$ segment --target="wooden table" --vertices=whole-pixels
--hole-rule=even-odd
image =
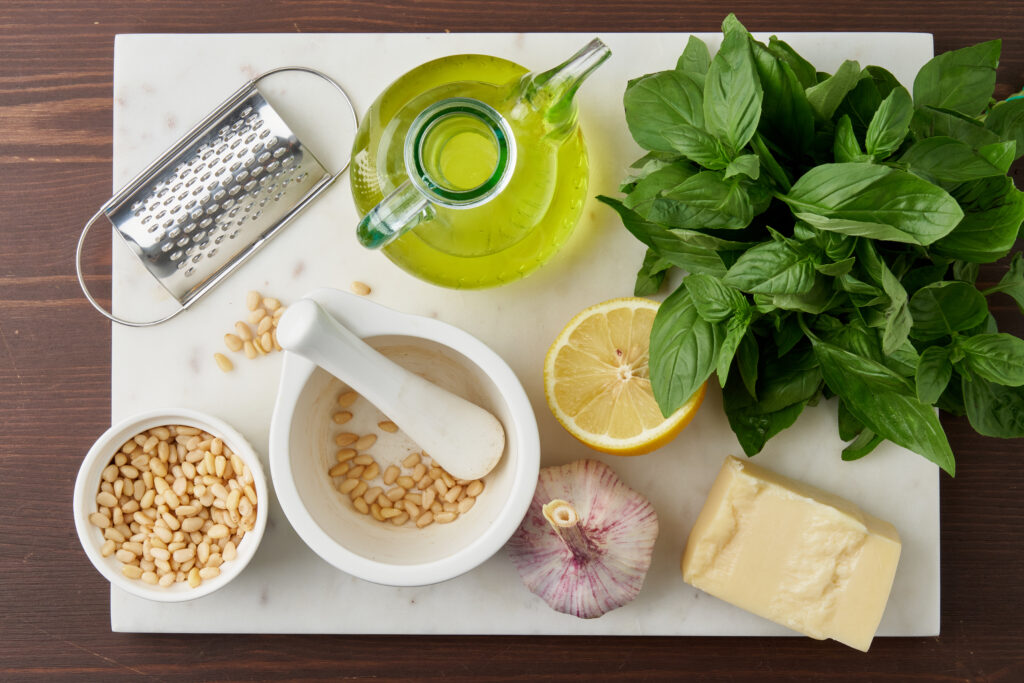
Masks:
[[[964,421],[943,416],[958,462],[958,476],[942,482],[942,636],[935,638],[878,639],[867,656],[837,644],[800,638],[664,638],[161,636],[109,633],[108,587],[80,549],[71,519],[71,490],[81,456],[109,423],[110,330],[80,294],[72,263],[79,226],[110,194],[113,36],[118,33],[159,32],[600,31],[717,31],[724,11],[733,10],[752,31],[918,31],[934,33],[936,52],[995,38],[1004,40],[996,96],[1004,97],[1024,86],[1024,3],[1014,0],[880,2],[876,0],[688,2],[500,2],[363,0],[350,2],[251,2],[247,0],[165,3],[118,0],[3,0],[0,9],[0,477],[0,679],[85,680],[334,679],[343,677],[532,680],[545,676],[578,681],[631,679],[908,681],[913,680],[1024,681],[1024,469],[1022,441],[1000,441],[978,437]],[[1024,325],[1009,299],[998,297],[995,313],[1004,329],[1022,334]],[[109,245],[99,244],[87,258],[109,269]],[[997,279],[989,269],[981,280]]]

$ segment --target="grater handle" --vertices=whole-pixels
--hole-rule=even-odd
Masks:
[[[107,206],[103,206],[85,225],[79,238],[76,250],[76,272],[80,286],[85,297],[94,308],[105,317],[114,322],[131,327],[143,327],[152,326],[169,320],[183,311],[186,307],[181,307],[170,314],[157,320],[143,322],[126,320],[118,317],[104,308],[92,295],[87,286],[82,269],[82,254],[86,238],[91,228],[104,212]]]

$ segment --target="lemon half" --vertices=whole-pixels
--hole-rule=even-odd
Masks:
[[[681,407],[668,418],[663,416],[652,393],[649,374],[649,336],[659,304],[644,298],[619,298],[600,303],[577,314],[560,333],[547,353],[544,370],[545,392],[548,404],[557,420],[577,439],[591,448],[607,453],[621,455],[638,455],[652,451],[668,443],[690,422],[704,398],[706,383]]]

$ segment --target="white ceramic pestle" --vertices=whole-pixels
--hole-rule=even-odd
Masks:
[[[481,478],[493,469],[500,459],[504,450],[505,436],[501,423],[488,411],[436,385],[398,365],[365,343],[311,299],[302,299],[289,306],[279,322],[276,338],[282,347],[309,360],[344,382],[376,406],[428,455],[455,478],[471,480]]]

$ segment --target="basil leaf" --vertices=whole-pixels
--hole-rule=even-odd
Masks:
[[[825,278],[815,274],[810,290],[800,293],[777,293],[772,295],[772,303],[780,309],[803,312],[818,315],[832,308],[835,304],[837,298],[836,294]]]
[[[645,255],[644,260],[636,276],[634,287],[634,296],[642,297],[656,294],[660,289],[669,269],[673,267],[671,262],[661,258],[656,252],[648,248]]]
[[[911,124],[911,132],[918,139],[939,136],[952,137],[976,148],[1001,141],[999,136],[986,128],[982,122],[976,119],[957,112],[929,107],[924,107],[915,111]]]
[[[968,182],[952,188],[950,192],[965,212],[964,217],[950,234],[937,241],[933,246],[936,253],[976,263],[986,263],[997,260],[1008,253],[1015,243],[1024,218],[1024,194],[1016,188],[1013,181],[1009,177],[1001,176]]]
[[[932,346],[925,349],[920,356],[917,365],[915,379],[917,397],[922,403],[933,404],[938,400],[948,385],[952,375],[953,366],[949,358],[949,353],[946,348],[939,346]]]
[[[949,137],[932,137],[917,142],[901,156],[900,162],[906,165],[909,171],[932,182],[939,183],[957,183],[982,178],[1005,175],[1005,171],[993,165],[968,144]]]
[[[771,36],[769,41],[768,48],[776,57],[788,65],[798,79],[802,87],[806,89],[817,83],[817,72],[815,68],[789,45],[775,36]]]
[[[753,209],[749,196],[743,186],[735,180],[725,181],[720,174],[710,171],[702,171],[652,201],[648,215],[651,220],[668,226],[692,229],[710,228],[727,229],[741,229],[747,226],[753,218]]]
[[[837,404],[838,430],[840,439],[847,442],[854,439],[860,433],[865,429],[863,424],[855,417],[851,414],[842,399],[838,399]]]
[[[735,407],[730,398],[736,393],[746,394],[733,383],[723,390],[723,400],[726,413],[730,426],[747,456],[753,456],[760,452],[768,440],[794,423],[806,405],[806,401],[794,404],[773,413],[761,413],[753,410]]]
[[[955,332],[967,330],[983,322],[988,314],[988,308],[984,296],[972,285],[957,281],[943,281],[920,289],[910,298],[909,309],[914,322],[910,333],[915,339],[928,340],[951,335]]]
[[[1011,140],[1001,142],[993,143],[983,146],[978,149],[978,153],[991,164],[1002,171],[1004,174],[1008,172],[1011,165],[1016,157],[1016,141]]]
[[[685,278],[684,282],[701,317],[708,322],[719,322],[736,315],[749,313],[749,305],[747,301],[739,291],[725,284],[717,278],[702,274],[695,274]]]
[[[663,130],[661,135],[667,144],[690,160],[707,168],[719,170],[725,168],[728,163],[726,152],[718,139],[700,127],[680,123]]]
[[[840,117],[846,115],[850,117],[854,130],[860,139],[864,139],[871,122],[885,97],[895,88],[900,86],[897,80],[887,71],[878,67],[869,66],[861,72],[860,79],[852,90],[847,94],[834,114],[833,118]]]
[[[835,74],[815,85],[806,89],[806,97],[815,113],[823,120],[830,120],[842,101],[861,79],[861,70],[857,61],[845,60],[837,70]]]
[[[663,71],[643,77],[631,83],[625,91],[624,104],[627,125],[634,139],[640,146],[653,151],[670,152],[677,151],[677,146],[666,136],[666,132],[682,124],[700,129],[704,128],[703,97],[699,87],[692,78],[679,71]]]
[[[915,78],[913,88],[914,101],[917,107],[930,106],[952,110],[970,116],[977,115],[986,109],[994,89],[1002,41],[994,40],[937,55],[923,66]]]
[[[702,74],[706,74],[711,62],[711,58],[709,50],[706,44],[700,39],[695,36],[691,35],[683,52],[677,63],[676,68],[678,70]]]
[[[882,364],[851,353],[812,337],[812,345],[826,383],[846,404],[850,412],[871,431],[927,458],[952,475],[955,471],[954,457],[940,423],[932,407],[918,400],[909,384]]]
[[[753,334],[749,330],[744,336],[740,343],[735,356],[736,362],[743,384],[749,393],[751,397],[756,397],[756,383],[758,376],[758,368],[759,350]]]
[[[728,271],[722,281],[726,284],[746,292],[770,294],[783,293],[800,293],[809,291],[814,285],[815,271],[813,261],[788,243],[772,241],[757,245],[745,252]]]
[[[731,155],[735,156],[749,141],[755,132],[760,118],[763,94],[753,61],[747,32],[731,14],[723,23],[724,39],[707,72],[704,96],[704,117],[707,131],[723,141]]]
[[[986,295],[997,292],[1002,292],[1013,298],[1017,303],[1022,313],[1024,313],[1024,259],[1022,259],[1022,252],[1017,252],[1012,258],[1008,269],[998,284],[985,292]]]
[[[951,232],[963,217],[963,213],[953,198],[943,190],[906,172],[872,164],[843,163],[821,165],[811,169],[799,179],[787,195],[781,197],[791,208],[797,217],[820,229],[879,239],[927,245]]]
[[[598,196],[597,199],[615,209],[619,214],[625,227],[641,242],[671,264],[692,273],[707,273],[712,275],[723,276],[726,271],[724,264],[716,252],[712,249],[692,244],[682,239],[672,231],[658,224],[645,219],[616,200],[605,196]]]
[[[872,158],[863,153],[855,134],[851,120],[848,115],[843,115],[836,126],[835,137],[833,145],[833,154],[836,161],[840,163],[868,161]]]
[[[841,455],[842,461],[852,461],[857,460],[867,455],[883,442],[884,438],[865,428],[858,434],[856,438],[843,449]]]
[[[849,273],[856,261],[855,257],[850,257],[840,261],[829,263],[815,265],[815,269],[820,273],[824,275],[833,277]]]
[[[970,424],[979,434],[1000,438],[1016,438],[1024,436],[1024,387],[1007,387],[968,373],[963,379],[963,393],[965,410]]]
[[[698,172],[698,168],[685,161],[679,161],[667,165],[650,173],[635,183],[632,189],[622,202],[625,206],[636,211],[645,217],[651,201],[662,193],[677,186]]]
[[[760,83],[764,93],[761,116],[758,128],[761,134],[773,142],[777,148],[787,150],[791,156],[798,156],[810,148],[814,132],[814,115],[806,96],[803,86],[788,64],[774,55],[768,48],[755,41],[751,41],[751,47]]]
[[[882,159],[890,155],[898,149],[907,135],[914,110],[911,96],[904,87],[898,87],[890,92],[888,96],[882,102],[871,121],[866,132],[865,144],[866,152],[878,159]]]
[[[955,260],[953,263],[953,275],[954,279],[971,284],[976,282],[980,272],[980,267],[978,263],[969,262],[961,260]]]
[[[718,360],[716,366],[716,372],[719,382],[722,387],[726,386],[729,373],[733,358],[746,333],[751,320],[749,306],[730,318],[726,324],[726,335],[719,350]]]
[[[661,304],[655,318],[650,336],[650,376],[653,393],[663,414],[669,416],[689,399],[701,386],[716,368],[718,352],[725,335],[721,325],[707,322],[700,317],[689,292],[683,284]]]
[[[759,134],[755,134],[751,141],[751,145],[759,160],[759,165],[765,169],[772,181],[784,192],[788,192],[792,184],[786,172],[776,160]]]
[[[1024,340],[1013,335],[1002,333],[984,333],[958,339],[956,344],[965,354],[964,362],[970,370],[981,377],[997,384],[1014,387],[1024,385]]]
[[[859,245],[858,253],[870,277],[881,286],[883,291],[889,299],[889,303],[883,313],[884,319],[882,342],[883,353],[889,355],[906,341],[914,321],[908,309],[908,298],[906,290],[871,244],[865,241]]]
[[[731,161],[725,170],[724,175],[726,179],[741,174],[745,175],[752,180],[757,180],[760,172],[760,167],[759,158],[755,155],[749,154],[740,156]]]
[[[1002,102],[993,107],[985,118],[984,126],[1005,140],[1012,140],[1016,142],[1015,153],[1015,159],[1024,156],[1024,99],[1017,99]]]

